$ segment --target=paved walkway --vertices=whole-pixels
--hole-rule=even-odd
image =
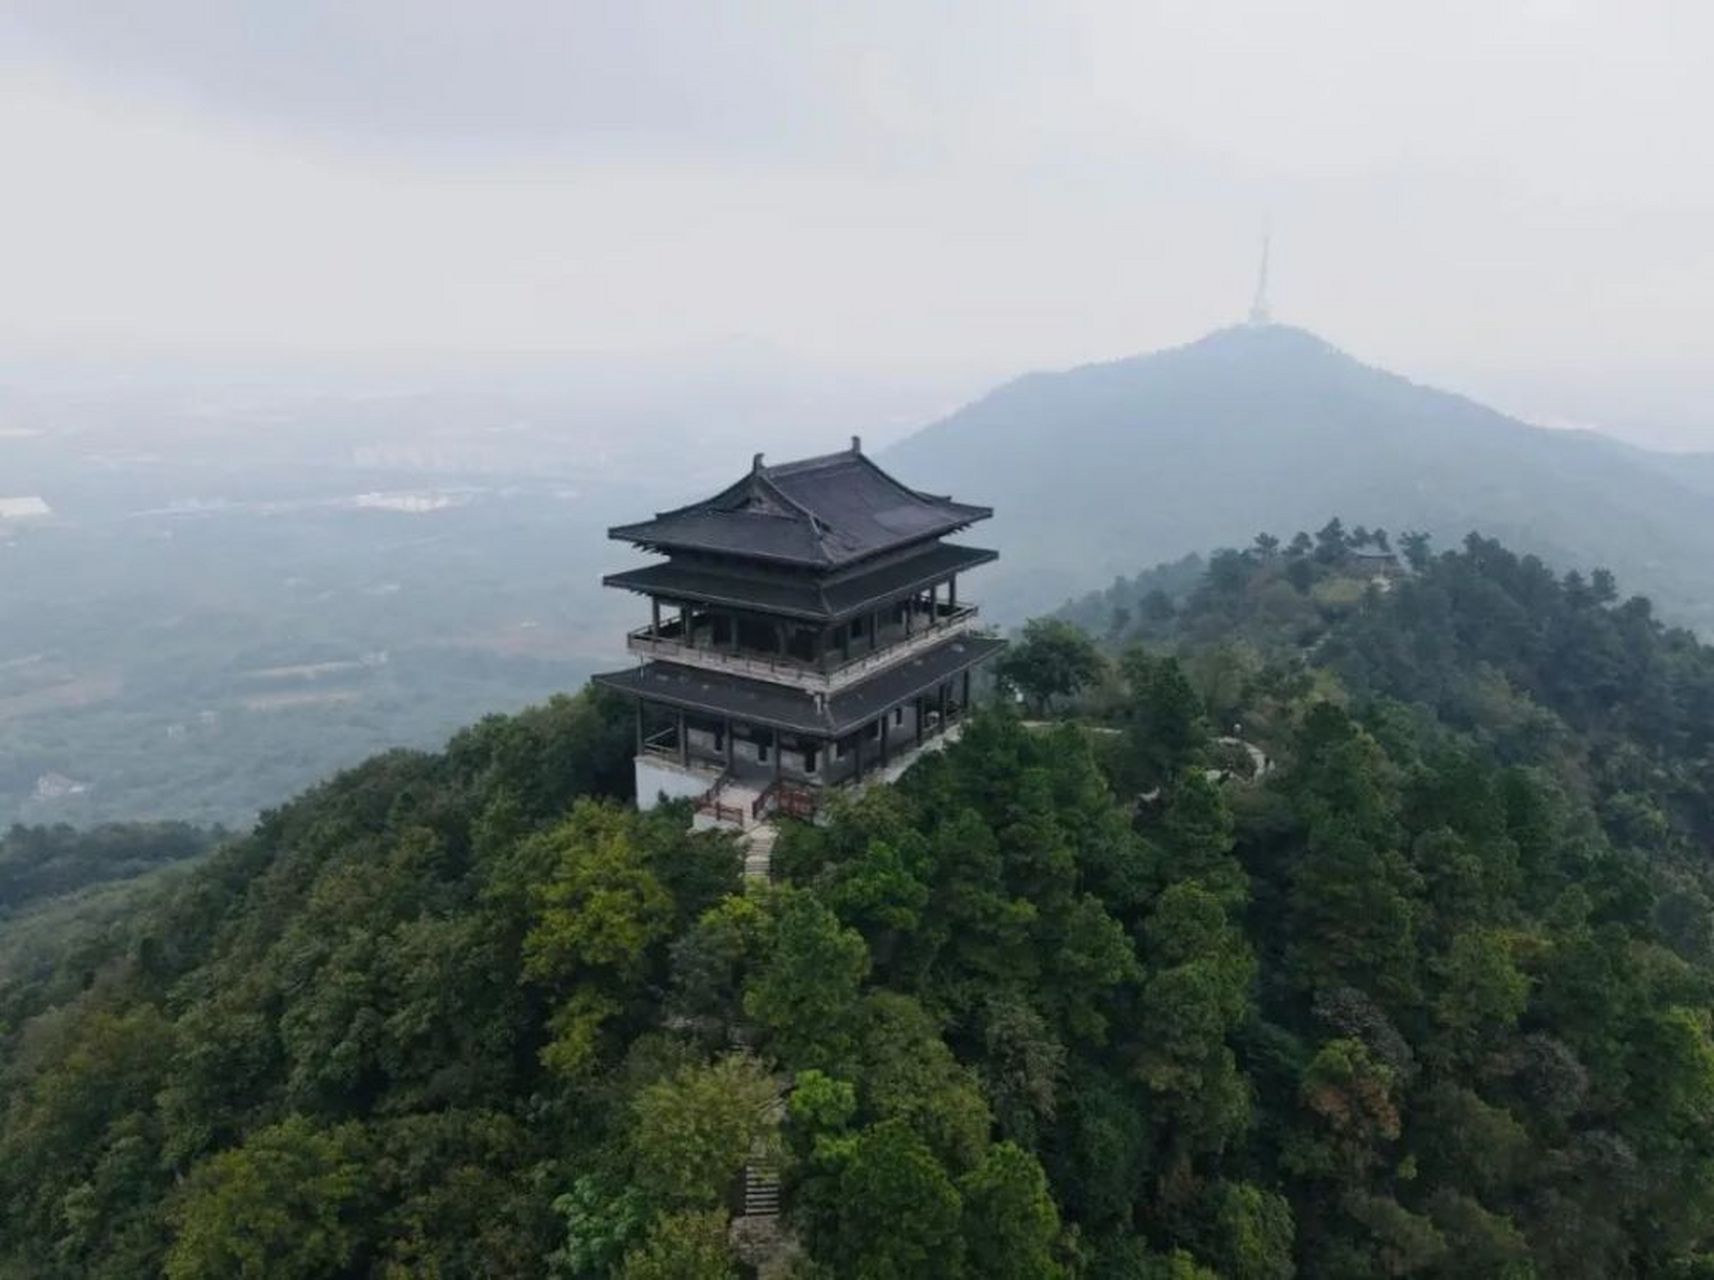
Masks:
[[[1252,777],[1259,780],[1273,770],[1274,763],[1260,747],[1255,744],[1234,736],[1219,736],[1213,740],[1220,745],[1241,747],[1249,756],[1252,763]],[[1051,728],[1063,723],[1078,723],[1074,721],[1040,720],[1023,720],[1022,725],[1027,729],[1040,731]],[[1116,727],[1084,724],[1079,726],[1089,733],[1102,736],[1118,735],[1124,731]],[[1206,771],[1210,778],[1216,780],[1224,779],[1231,771],[1220,769],[1210,769]]]
[[[1273,762],[1259,746],[1234,736],[1222,736],[1215,739],[1217,744],[1240,747],[1246,751],[1252,762],[1252,777],[1259,780],[1273,770]]]

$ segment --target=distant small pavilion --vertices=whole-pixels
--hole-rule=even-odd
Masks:
[[[956,728],[971,704],[971,672],[1005,645],[977,629],[977,606],[959,596],[960,576],[997,558],[997,552],[943,541],[993,512],[905,487],[868,458],[855,437],[845,452],[769,466],[758,453],[748,474],[713,497],[608,532],[610,537],[665,556],[664,560],[606,577],[603,582],[649,598],[650,623],[631,632],[626,643],[641,665],[594,679],[636,700],[636,796],[645,809],[662,798],[690,798],[721,820],[742,826],[778,811],[807,817],[829,789],[895,775],[924,747]]]

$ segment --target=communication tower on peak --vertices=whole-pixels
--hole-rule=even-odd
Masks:
[[[1264,327],[1272,323],[1271,312],[1267,296],[1268,286],[1270,238],[1264,235],[1258,279],[1255,292],[1248,316],[1248,324],[1254,327]]]

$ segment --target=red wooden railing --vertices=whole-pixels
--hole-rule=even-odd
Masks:
[[[807,820],[813,817],[819,805],[818,795],[815,789],[782,780],[774,780],[757,798],[752,807],[752,816],[759,820],[770,808],[788,816]]]
[[[745,815],[742,806],[726,803],[720,799],[720,792],[729,780],[729,775],[722,775],[694,804],[699,812],[711,813],[718,821],[730,822],[739,826],[743,826]]]
[[[752,818],[759,820],[767,810],[777,791],[782,784],[780,780],[776,779],[758,794],[752,806]]]
[[[779,811],[789,816],[807,820],[813,818],[819,803],[816,791],[810,788],[782,782],[779,786],[775,804]]]

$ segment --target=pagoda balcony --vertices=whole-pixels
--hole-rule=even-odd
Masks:
[[[872,641],[866,636],[852,640],[848,658],[842,649],[830,648],[819,661],[776,652],[760,651],[717,642],[711,621],[701,620],[687,632],[679,621],[663,623],[658,630],[645,626],[628,633],[627,648],[634,655],[795,687],[813,693],[830,694],[943,643],[950,638],[976,629],[979,610],[976,604],[961,602],[910,612],[908,624],[904,619],[889,621],[876,628]]]

